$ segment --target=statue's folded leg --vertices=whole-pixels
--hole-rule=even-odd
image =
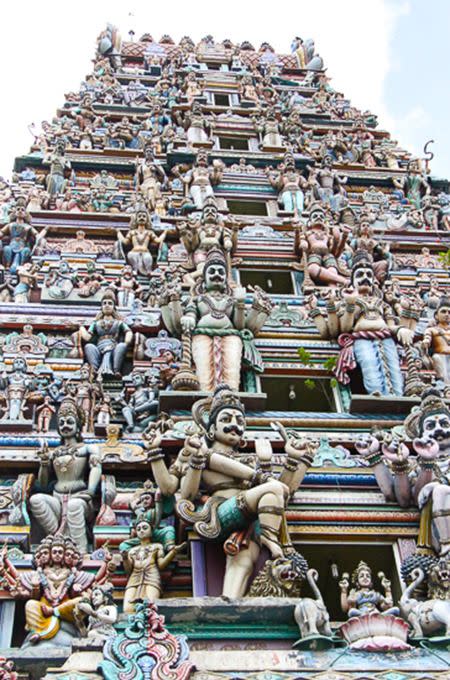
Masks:
[[[54,534],[58,529],[61,516],[61,502],[57,497],[51,496],[48,494],[39,493],[31,496],[30,501],[31,511],[34,517],[46,532],[48,534]]]
[[[91,343],[85,345],[84,351],[86,359],[90,365],[97,369],[100,367],[102,356],[97,346]]]
[[[127,344],[123,342],[118,343],[114,350],[113,355],[113,367],[115,373],[120,373],[125,357],[127,350]]]
[[[67,520],[68,532],[70,536],[82,552],[87,552],[86,520],[88,513],[88,504],[83,499],[77,498],[71,498],[68,500],[67,511]]]

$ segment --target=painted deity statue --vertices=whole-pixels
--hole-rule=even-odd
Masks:
[[[135,370],[131,375],[134,391],[130,397],[126,400],[125,391],[121,393],[122,413],[126,422],[126,429],[131,432],[141,432],[146,428],[150,421],[155,420],[159,406],[158,395],[157,378],[150,379],[150,384],[147,384],[147,378],[142,372]]]
[[[341,595],[341,606],[343,611],[350,617],[360,616],[376,612],[386,614],[399,615],[399,608],[393,606],[391,583],[382,572],[378,574],[385,592],[384,595],[373,588],[372,570],[364,561],[360,561],[352,575],[352,587],[349,593],[349,575],[345,572],[339,584]]]
[[[338,258],[344,250],[349,230],[342,226],[331,226],[326,223],[325,213],[320,204],[310,205],[310,212],[308,222],[305,228],[301,228],[297,223],[295,227],[295,238],[294,249],[305,258],[304,266],[313,283],[329,285],[346,284],[348,280],[339,270]]]
[[[431,194],[431,187],[428,181],[421,171],[420,161],[416,160],[409,163],[406,177],[398,178],[394,178],[393,183],[396,187],[404,191],[406,197],[411,204],[415,209],[420,210],[423,206],[423,198]]]
[[[57,429],[63,443],[50,452],[45,445],[38,453],[40,461],[37,483],[39,490],[30,497],[30,504],[32,515],[48,535],[59,533],[70,536],[76,543],[81,551],[86,552],[88,546],[87,527],[94,514],[93,501],[101,479],[101,466],[99,450],[96,445],[86,444],[81,440],[84,413],[78,408],[74,399],[66,396],[62,401],[57,414]]]
[[[118,634],[113,625],[117,622],[118,616],[118,609],[113,597],[113,588],[111,583],[107,582],[103,584],[94,584],[86,597],[82,597],[77,604],[76,609],[77,618],[87,619],[87,625],[84,626],[83,636],[96,641],[104,641],[114,637]]]
[[[137,161],[136,168],[136,188],[142,195],[149,211],[153,212],[156,208],[157,202],[161,197],[161,189],[166,180],[166,175],[161,165],[155,162],[151,145],[146,145],[144,149],[144,156],[143,160]]]
[[[148,276],[151,273],[153,264],[153,257],[151,251],[151,246],[159,246],[164,242],[166,235],[166,231],[157,236],[151,226],[149,214],[145,209],[139,208],[131,219],[129,230],[125,237],[119,230],[118,235],[118,240],[119,252],[123,247],[128,251],[126,257],[128,263],[133,267],[133,271],[144,276]]]
[[[310,311],[310,315],[323,338],[337,338],[342,349],[337,362],[336,373],[338,380],[346,385],[351,381],[348,373],[358,365],[361,370],[365,389],[368,394],[403,396],[403,382],[398,351],[392,335],[404,346],[412,343],[414,329],[406,325],[415,325],[416,319],[400,317],[400,323],[396,322],[394,311],[391,307],[383,303],[382,294],[376,283],[371,259],[364,250],[354,256],[350,288],[341,288],[341,299],[329,298],[327,305],[327,319],[316,306]]]
[[[197,101],[193,101],[190,111],[186,112],[183,123],[187,134],[187,139],[190,144],[204,144],[209,142],[210,124],[206,117],[203,113],[201,104]]]
[[[10,220],[5,226],[0,229],[0,240],[7,239],[7,243],[3,247],[3,263],[12,273],[16,273],[20,266],[28,262],[31,257],[33,245],[45,237],[46,229],[38,233],[36,229],[29,224],[30,217],[24,206],[19,201],[17,205],[10,215]]]
[[[213,249],[221,249],[227,256],[229,267],[231,263],[229,258],[237,245],[237,229],[225,227],[222,218],[219,213],[214,198],[210,197],[205,200],[200,220],[184,222],[177,226],[180,234],[180,238],[189,255],[188,268],[194,271],[185,279],[192,285],[202,274],[208,254]]]
[[[296,217],[300,215],[303,211],[304,205],[304,191],[308,186],[308,182],[295,167],[295,161],[294,157],[290,152],[284,155],[283,164],[279,166],[279,172],[273,172],[269,167],[268,172],[268,177],[271,185],[280,192],[277,200],[281,204],[284,211],[293,212]]]
[[[4,371],[0,374],[0,386],[4,392],[4,397],[6,400],[6,410],[3,419],[12,422],[23,420],[27,397],[32,389],[32,379],[27,374],[27,360],[23,357],[19,356],[14,358],[12,366],[12,370],[9,374]]]
[[[409,507],[414,503],[422,511],[423,532],[430,534],[427,540],[438,554],[445,555],[450,553],[450,409],[435,389],[429,389],[423,395],[421,405],[414,408],[404,422],[405,433],[412,439],[412,445],[417,457],[413,463],[410,458],[408,446],[394,435],[389,435],[383,443],[373,437],[364,438],[356,443],[356,448],[373,468],[379,487],[389,502],[395,501],[402,507]]]
[[[72,637],[79,637],[76,610],[83,594],[96,583],[100,584],[105,581],[107,573],[107,562],[103,563],[96,574],[81,571],[82,558],[79,545],[70,538],[58,534],[42,540],[33,557],[33,571],[18,572],[3,550],[0,556],[0,573],[3,577],[6,588],[14,598],[26,598],[25,611],[26,629],[29,633],[24,645],[34,645],[51,640],[52,646],[63,646],[69,644]]]
[[[262,546],[266,547],[273,559],[283,558],[284,552],[281,535],[287,499],[299,486],[312,460],[314,446],[307,441],[284,433],[286,456],[279,478],[272,472],[270,441],[257,439],[255,455],[242,450],[246,426],[244,407],[235,392],[226,385],[217,387],[212,397],[197,401],[192,408],[194,420],[204,434],[189,436],[178,457],[181,464],[180,499],[176,505],[178,515],[186,522],[193,525],[195,531],[203,539],[223,543],[227,555],[223,591],[225,597],[242,597],[245,593],[249,579]],[[193,504],[199,494],[207,494],[208,498],[200,507]]]
[[[133,334],[130,328],[122,319],[116,309],[114,295],[106,293],[101,301],[101,309],[94,321],[88,329],[81,327],[76,335],[79,341],[85,341],[84,352],[86,360],[96,371],[100,379],[106,376],[115,376],[120,375],[127,350],[133,340]]]
[[[204,152],[199,150],[194,165],[182,178],[187,193],[192,200],[197,210],[202,210],[205,202],[208,197],[214,197],[213,185],[217,184],[221,181],[224,167],[223,162],[217,159],[213,161],[212,166],[208,166],[208,155]]]
[[[450,385],[450,298],[442,297],[434,314],[435,323],[428,326],[424,333],[423,344],[426,349],[430,351],[433,365],[437,378],[443,381],[446,385]]]
[[[321,168],[317,169],[309,168],[310,172],[310,176],[308,180],[311,184],[313,188],[313,195],[316,200],[320,200],[334,211],[339,210],[342,200],[345,195],[344,185],[347,183],[347,177],[341,175],[333,169],[333,160],[331,156],[327,155],[323,158]]]
[[[56,144],[55,149],[50,153],[45,156],[42,162],[45,165],[50,165],[50,171],[46,178],[46,188],[49,195],[54,196],[58,194],[64,193],[67,185],[67,181],[65,178],[65,172],[71,168],[71,164],[69,160],[65,158],[65,144],[63,140],[59,140]]]
[[[235,389],[239,389],[242,360],[254,370],[260,372],[262,368],[262,361],[252,338],[260,329],[270,313],[269,305],[263,306],[256,295],[251,312],[246,316],[245,305],[246,288],[236,287],[231,291],[228,282],[228,272],[224,254],[218,250],[211,250],[206,260],[202,276],[197,285],[196,293],[189,300],[180,321],[183,333],[192,337],[192,354],[201,390],[212,391],[218,383],[225,382]]]

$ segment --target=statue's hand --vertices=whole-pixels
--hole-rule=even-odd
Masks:
[[[40,449],[37,450],[36,453],[38,455],[40,462],[41,466],[45,467],[50,465],[51,459],[51,454],[48,447],[48,443],[45,441]]]
[[[356,290],[352,287],[347,287],[349,288],[344,288],[341,292],[343,300],[348,304],[355,304],[357,299],[358,299],[358,294]]]
[[[396,437],[391,438],[387,438],[382,445],[382,450],[384,457],[394,463],[400,463],[406,461],[409,455],[409,451],[407,446]]]
[[[343,574],[343,578],[340,580],[338,584],[340,589],[342,593],[347,593],[349,588],[349,581],[348,576],[347,574]]]
[[[78,609],[87,615],[91,615],[95,612],[94,611],[92,607],[89,603],[85,601],[82,601],[78,603]]]
[[[267,464],[271,462],[273,452],[271,443],[269,439],[255,439],[255,450],[259,460],[261,464]]]
[[[319,442],[303,437],[299,437],[289,434],[285,446],[285,450],[287,455],[298,462],[298,463],[303,462],[311,463],[319,446]]]
[[[234,299],[238,302],[242,302],[245,301],[246,295],[246,288],[241,286],[236,286],[233,290],[233,295]]]
[[[397,337],[400,343],[405,346],[410,346],[412,343],[414,335],[414,331],[410,329],[401,327],[402,328],[399,328],[397,333]]]
[[[142,434],[144,446],[147,450],[150,450],[160,448],[163,436],[161,432],[157,429],[153,427],[154,428],[147,428]]]
[[[375,453],[380,450],[380,442],[374,436],[369,434],[366,434],[359,437],[355,442],[355,448],[361,455],[365,457]]]
[[[192,332],[194,330],[196,323],[196,319],[189,315],[183,315],[180,321],[183,332],[188,333]]]
[[[318,301],[317,297],[313,294],[312,294],[306,298],[306,309],[309,311],[316,309],[318,305]]]
[[[436,440],[429,438],[415,438],[413,441],[413,448],[422,459],[431,461],[435,460],[439,457],[440,451],[438,442]]]
[[[186,438],[184,447],[183,454],[186,458],[190,458],[191,456],[200,457],[202,454],[202,449],[203,445],[202,441],[198,435],[194,434]]]
[[[173,551],[177,554],[184,551],[187,545],[187,542],[183,542],[182,544],[177,545],[173,547]]]

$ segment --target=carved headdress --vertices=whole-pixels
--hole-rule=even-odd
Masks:
[[[422,393],[422,400],[420,405],[413,408],[411,412],[404,421],[404,428],[407,435],[412,438],[421,437],[424,420],[428,417],[439,414],[446,414],[450,419],[450,410],[446,404],[442,396],[438,390],[434,388],[430,388]]]

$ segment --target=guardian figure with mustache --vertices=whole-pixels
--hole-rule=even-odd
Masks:
[[[58,533],[69,536],[77,545],[82,552],[87,552],[87,523],[93,516],[93,500],[101,479],[101,470],[100,454],[97,446],[83,443],[81,437],[84,415],[72,397],[65,397],[61,403],[57,418],[57,428],[63,443],[50,452],[46,446],[37,452],[40,459],[37,487],[38,492],[31,496],[30,501],[32,515],[44,530],[46,536]]]
[[[442,556],[450,553],[450,410],[436,389],[431,388],[424,392],[420,406],[414,407],[404,422],[405,433],[412,441],[412,448],[417,458],[412,458],[406,442],[395,433],[386,433],[384,438],[377,438],[371,435],[363,437],[355,444],[356,448],[373,468],[379,487],[389,502],[396,501],[402,507],[418,506],[421,511],[421,524],[418,543],[422,548],[434,548],[435,553]]]
[[[286,457],[279,475],[272,470],[272,450],[269,440],[258,439],[255,443],[255,453],[242,450],[246,444],[244,437],[246,426],[244,407],[236,393],[226,385],[219,385],[212,397],[197,401],[192,408],[193,417],[203,435],[192,435],[187,438],[178,458],[184,462],[179,485],[180,498],[176,505],[177,514],[186,522],[192,525],[196,533],[204,540],[223,543],[226,559],[223,595],[232,598],[243,597],[262,546],[267,548],[272,559],[284,558],[289,546],[284,514],[288,498],[299,486],[313,458],[317,443],[286,432],[282,426],[278,426],[285,441]]]
[[[398,320],[393,309],[383,301],[382,293],[377,284],[374,273],[372,259],[367,251],[359,251],[355,256],[352,270],[351,287],[340,289],[340,298],[336,299],[331,291],[327,304],[327,317],[317,308],[315,299],[310,299],[310,315],[323,338],[337,338],[341,349],[336,368],[336,375],[339,381],[347,385],[350,381],[349,372],[359,365],[365,389],[368,394],[379,396],[403,396],[403,379],[396,341],[403,345],[411,345],[413,338],[415,325],[417,320],[411,310],[402,308],[401,314]]]

